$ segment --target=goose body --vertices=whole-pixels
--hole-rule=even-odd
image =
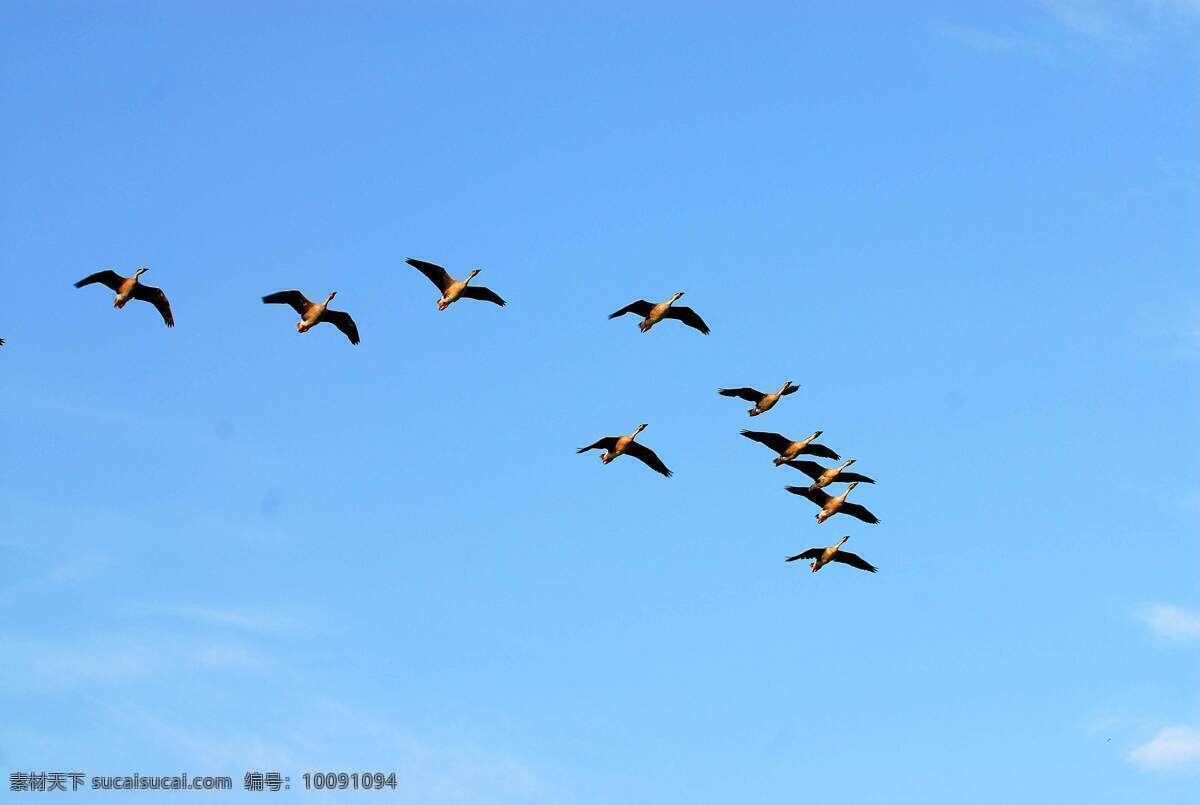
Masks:
[[[835,514],[840,513],[849,515],[869,524],[878,524],[879,519],[864,507],[856,503],[847,502],[846,498],[858,483],[853,481],[841,495],[831,496],[819,489],[812,489],[804,487],[790,486],[786,487],[787,491],[806,498],[819,506],[821,510],[816,516],[819,525]]]
[[[629,455],[643,462],[652,469],[668,478],[673,474],[651,449],[635,441],[636,437],[646,428],[647,424],[640,424],[632,434],[615,437],[603,437],[592,444],[578,449],[576,453],[582,453],[594,449],[601,449],[605,451],[601,456],[601,460],[604,464],[608,464],[622,455]]]
[[[840,460],[840,456],[836,453],[823,445],[815,443],[815,439],[822,435],[823,431],[816,431],[807,438],[797,441],[793,441],[782,435],[777,433],[742,430],[740,434],[751,440],[766,445],[778,454],[773,463],[777,466],[781,465],[801,454],[815,455],[833,460]]]
[[[827,547],[815,547],[798,554],[786,558],[787,563],[801,559],[814,560],[809,564],[813,573],[817,572],[828,563],[833,562],[843,563],[874,574],[878,569],[855,554],[841,550],[841,546],[848,540],[849,536],[843,536],[836,545]]]
[[[296,328],[299,333],[306,333],[318,324],[327,322],[332,324],[345,334],[353,346],[361,342],[357,326],[349,313],[331,310],[328,306],[338,292],[330,292],[323,303],[314,303],[309,300],[298,290],[286,290],[262,297],[263,304],[288,304],[301,316]]]
[[[853,482],[875,484],[874,480],[864,475],[852,472],[845,472],[846,468],[855,463],[855,460],[848,460],[839,466],[825,468],[813,461],[786,461],[787,465],[804,473],[814,480],[808,488],[812,490],[822,489],[835,481],[848,483]]]
[[[644,317],[639,324],[639,330],[645,334],[656,324],[666,318],[674,319],[707,335],[711,331],[704,321],[692,308],[673,305],[685,292],[677,292],[670,299],[656,304],[643,300],[638,300],[609,315],[610,320],[629,313]]]
[[[463,298],[488,301],[503,307],[507,303],[494,292],[484,286],[469,286],[470,281],[480,273],[480,269],[475,269],[463,280],[454,280],[442,266],[413,258],[407,258],[406,262],[421,272],[438,288],[442,295],[437,301],[438,311],[444,311],[451,304]]]
[[[784,396],[794,393],[800,387],[793,385],[788,380],[779,391],[774,393],[763,393],[751,388],[745,388],[717,389],[720,395],[728,397],[738,397],[755,404],[748,412],[751,417],[760,415],[770,410]]]
[[[115,292],[114,308],[121,309],[132,299],[147,302],[155,306],[167,327],[174,327],[173,316],[168,299],[161,289],[145,285],[140,282],[140,276],[150,269],[143,267],[137,269],[132,277],[126,278],[111,270],[97,272],[75,283],[74,287],[78,288],[97,283],[104,285]]]

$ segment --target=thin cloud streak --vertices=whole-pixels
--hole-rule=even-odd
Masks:
[[[1162,729],[1149,741],[1133,749],[1128,756],[1129,761],[1146,770],[1200,769],[1200,729],[1187,726],[1171,726]]]
[[[1156,636],[1178,642],[1200,640],[1200,613],[1190,611],[1173,605],[1158,604],[1145,608],[1140,614],[1140,618]]]

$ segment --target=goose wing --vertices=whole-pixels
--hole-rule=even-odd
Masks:
[[[839,550],[831,557],[831,561],[843,563],[862,570],[873,573],[877,572],[877,568],[853,553]]]
[[[787,486],[786,491],[806,498],[823,509],[831,496],[821,490],[811,490],[806,487],[792,486]],[[841,510],[844,511],[846,503]]]
[[[862,505],[855,503],[847,502],[843,502],[838,511],[853,517],[869,524],[879,524],[879,519]]]
[[[500,306],[506,306],[506,301],[489,288],[481,286],[472,286],[468,285],[461,293],[461,297],[478,300],[491,302]]]
[[[357,345],[360,341],[359,332],[356,324],[348,313],[341,311],[331,311],[327,309],[321,317],[321,321],[331,323],[347,336],[352,345]]]
[[[273,293],[261,298],[264,304],[288,304],[302,317],[307,314],[313,304],[299,290],[289,290]]]
[[[813,547],[801,553],[787,557],[785,561],[790,562],[802,559],[806,559],[813,560],[818,559],[823,555],[825,548],[819,547]]]
[[[695,329],[706,335],[711,331],[703,320],[692,308],[684,306],[673,306],[664,314],[664,318],[669,318],[678,320],[686,325]]]
[[[758,404],[765,395],[762,393],[752,388],[742,387],[743,388],[723,389],[718,389],[718,393],[723,396],[730,397],[736,397]]]
[[[609,315],[609,320],[629,313],[633,313],[644,318],[649,315],[655,305],[645,300],[638,300],[630,304]]]
[[[165,294],[160,288],[144,285],[139,283],[134,286],[132,293],[133,298],[153,304],[162,317],[167,327],[174,327],[174,322],[169,302]]]
[[[638,459],[657,472],[667,477],[671,477],[672,473],[651,449],[637,442],[632,442],[625,449],[626,454]]]
[[[436,264],[412,258],[406,258],[407,263],[420,271],[444,293],[453,282],[453,280],[444,268]]]
[[[832,460],[840,460],[840,455],[822,444],[810,443],[802,449],[799,453],[813,455]]]
[[[773,450],[777,453],[782,454],[792,444],[791,440],[778,433],[764,432],[759,432],[747,430],[741,430],[741,435],[753,441],[763,444]]]
[[[838,474],[834,480],[837,482],[853,482],[873,484],[876,482],[872,479],[862,474],[851,472],[842,472]]]
[[[789,466],[802,472],[814,480],[817,480],[824,472],[825,468],[815,462],[807,461],[789,461],[784,463]]]
[[[619,437],[610,436],[599,439],[591,445],[577,449],[577,453],[582,453],[594,449],[602,449],[606,451],[612,451],[616,447]]]
[[[119,291],[126,278],[111,270],[103,270],[92,274],[73,284],[75,288],[80,288],[95,283],[100,283],[108,287],[114,291]]]

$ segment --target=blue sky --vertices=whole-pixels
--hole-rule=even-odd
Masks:
[[[868,4],[851,14],[820,4],[618,4],[567,10],[547,4],[282,4],[6,2],[0,21],[0,230],[4,276],[23,284],[0,316],[0,445],[0,769],[241,775],[250,770],[397,770],[395,801],[419,803],[1177,803],[1194,800],[1200,777],[1200,480],[1195,410],[1200,324],[1196,3],[1096,1],[967,6],[959,3]],[[884,522],[874,527],[838,516],[818,528],[811,504],[782,491],[799,476],[736,434],[747,425],[800,437],[814,431],[880,483],[854,491]],[[178,327],[168,331],[146,304],[113,311],[110,293],[70,283],[98,269],[144,266],[172,300]],[[260,295],[289,287],[336,298],[363,331],[356,349],[329,326],[298,336],[291,310],[261,306]],[[460,304],[439,314],[432,285],[402,262],[409,255],[480,274],[510,305]],[[679,289],[712,327],[711,337],[668,323],[645,335],[606,314],[637,298],[664,299]],[[642,438],[677,474],[667,481],[629,458],[607,466],[574,448],[647,422]],[[783,556],[842,536],[881,573],[787,566]],[[759,420],[717,386],[776,387],[789,378],[802,390]]]

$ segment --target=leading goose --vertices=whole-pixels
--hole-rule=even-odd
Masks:
[[[479,268],[472,270],[466,279],[459,281],[452,278],[444,268],[436,264],[408,257],[406,262],[421,272],[437,286],[442,295],[437,301],[438,311],[443,311],[451,304],[461,298],[472,299],[491,302],[500,306],[505,306],[506,302],[498,295],[487,287],[467,285],[480,272]]]
[[[360,343],[359,331],[351,316],[346,312],[330,310],[327,305],[335,297],[337,292],[330,292],[323,303],[317,304],[310,301],[299,290],[289,290],[273,293],[261,298],[264,304],[288,304],[302,317],[295,327],[299,333],[305,333],[320,323],[327,322],[332,324],[345,334],[353,346]]]
[[[582,453],[594,449],[601,449],[605,451],[601,456],[602,463],[607,464],[622,455],[629,455],[641,461],[657,472],[669,478],[673,474],[651,449],[635,441],[636,437],[646,428],[647,424],[640,424],[632,434],[615,437],[603,437],[592,444],[578,449],[576,453]]]
[[[864,507],[858,504],[846,502],[847,495],[857,486],[857,481],[850,484],[841,495],[834,497],[819,489],[815,490],[804,487],[791,486],[785,487],[788,492],[805,497],[822,508],[816,516],[818,523],[822,523],[830,517],[837,513],[844,513],[869,524],[879,524],[878,518]]]
[[[849,466],[855,463],[855,460],[848,460],[839,466],[826,468],[816,462],[808,461],[786,461],[787,466],[799,470],[813,479],[813,484],[809,485],[810,490],[821,489],[834,482],[857,482],[875,484],[874,480],[858,473],[843,471]]]
[[[777,433],[742,430],[740,434],[747,438],[765,445],[779,454],[773,463],[777,466],[781,465],[801,454],[813,455],[834,460],[840,460],[840,455],[823,445],[813,443],[813,440],[822,435],[823,431],[817,431],[801,441],[793,441]]]
[[[786,558],[787,563],[801,559],[816,560],[809,563],[813,573],[817,572],[824,566],[832,561],[846,564],[871,573],[877,572],[877,568],[864,560],[856,554],[840,550],[841,546],[848,540],[849,536],[843,536],[836,545],[827,547],[815,547],[798,554]]]
[[[610,320],[629,313],[633,313],[644,318],[639,324],[639,330],[644,333],[648,332],[653,326],[665,318],[674,319],[707,335],[711,331],[704,321],[692,308],[683,306],[675,307],[674,303],[685,293],[681,291],[674,294],[669,300],[656,304],[643,300],[636,301],[609,315]]]
[[[94,273],[75,283],[73,287],[80,288],[97,282],[104,285],[117,293],[113,306],[118,309],[123,308],[130,299],[148,302],[154,305],[169,328],[174,326],[173,316],[168,299],[161,289],[140,283],[140,276],[150,269],[142,267],[137,269],[133,277],[126,278],[111,270],[105,270]]]
[[[717,389],[720,395],[728,397],[739,397],[744,400],[755,403],[754,407],[749,410],[749,415],[753,417],[769,411],[784,396],[789,395],[798,390],[798,386],[792,385],[790,381],[786,381],[782,388],[776,393],[763,393],[751,388]]]

